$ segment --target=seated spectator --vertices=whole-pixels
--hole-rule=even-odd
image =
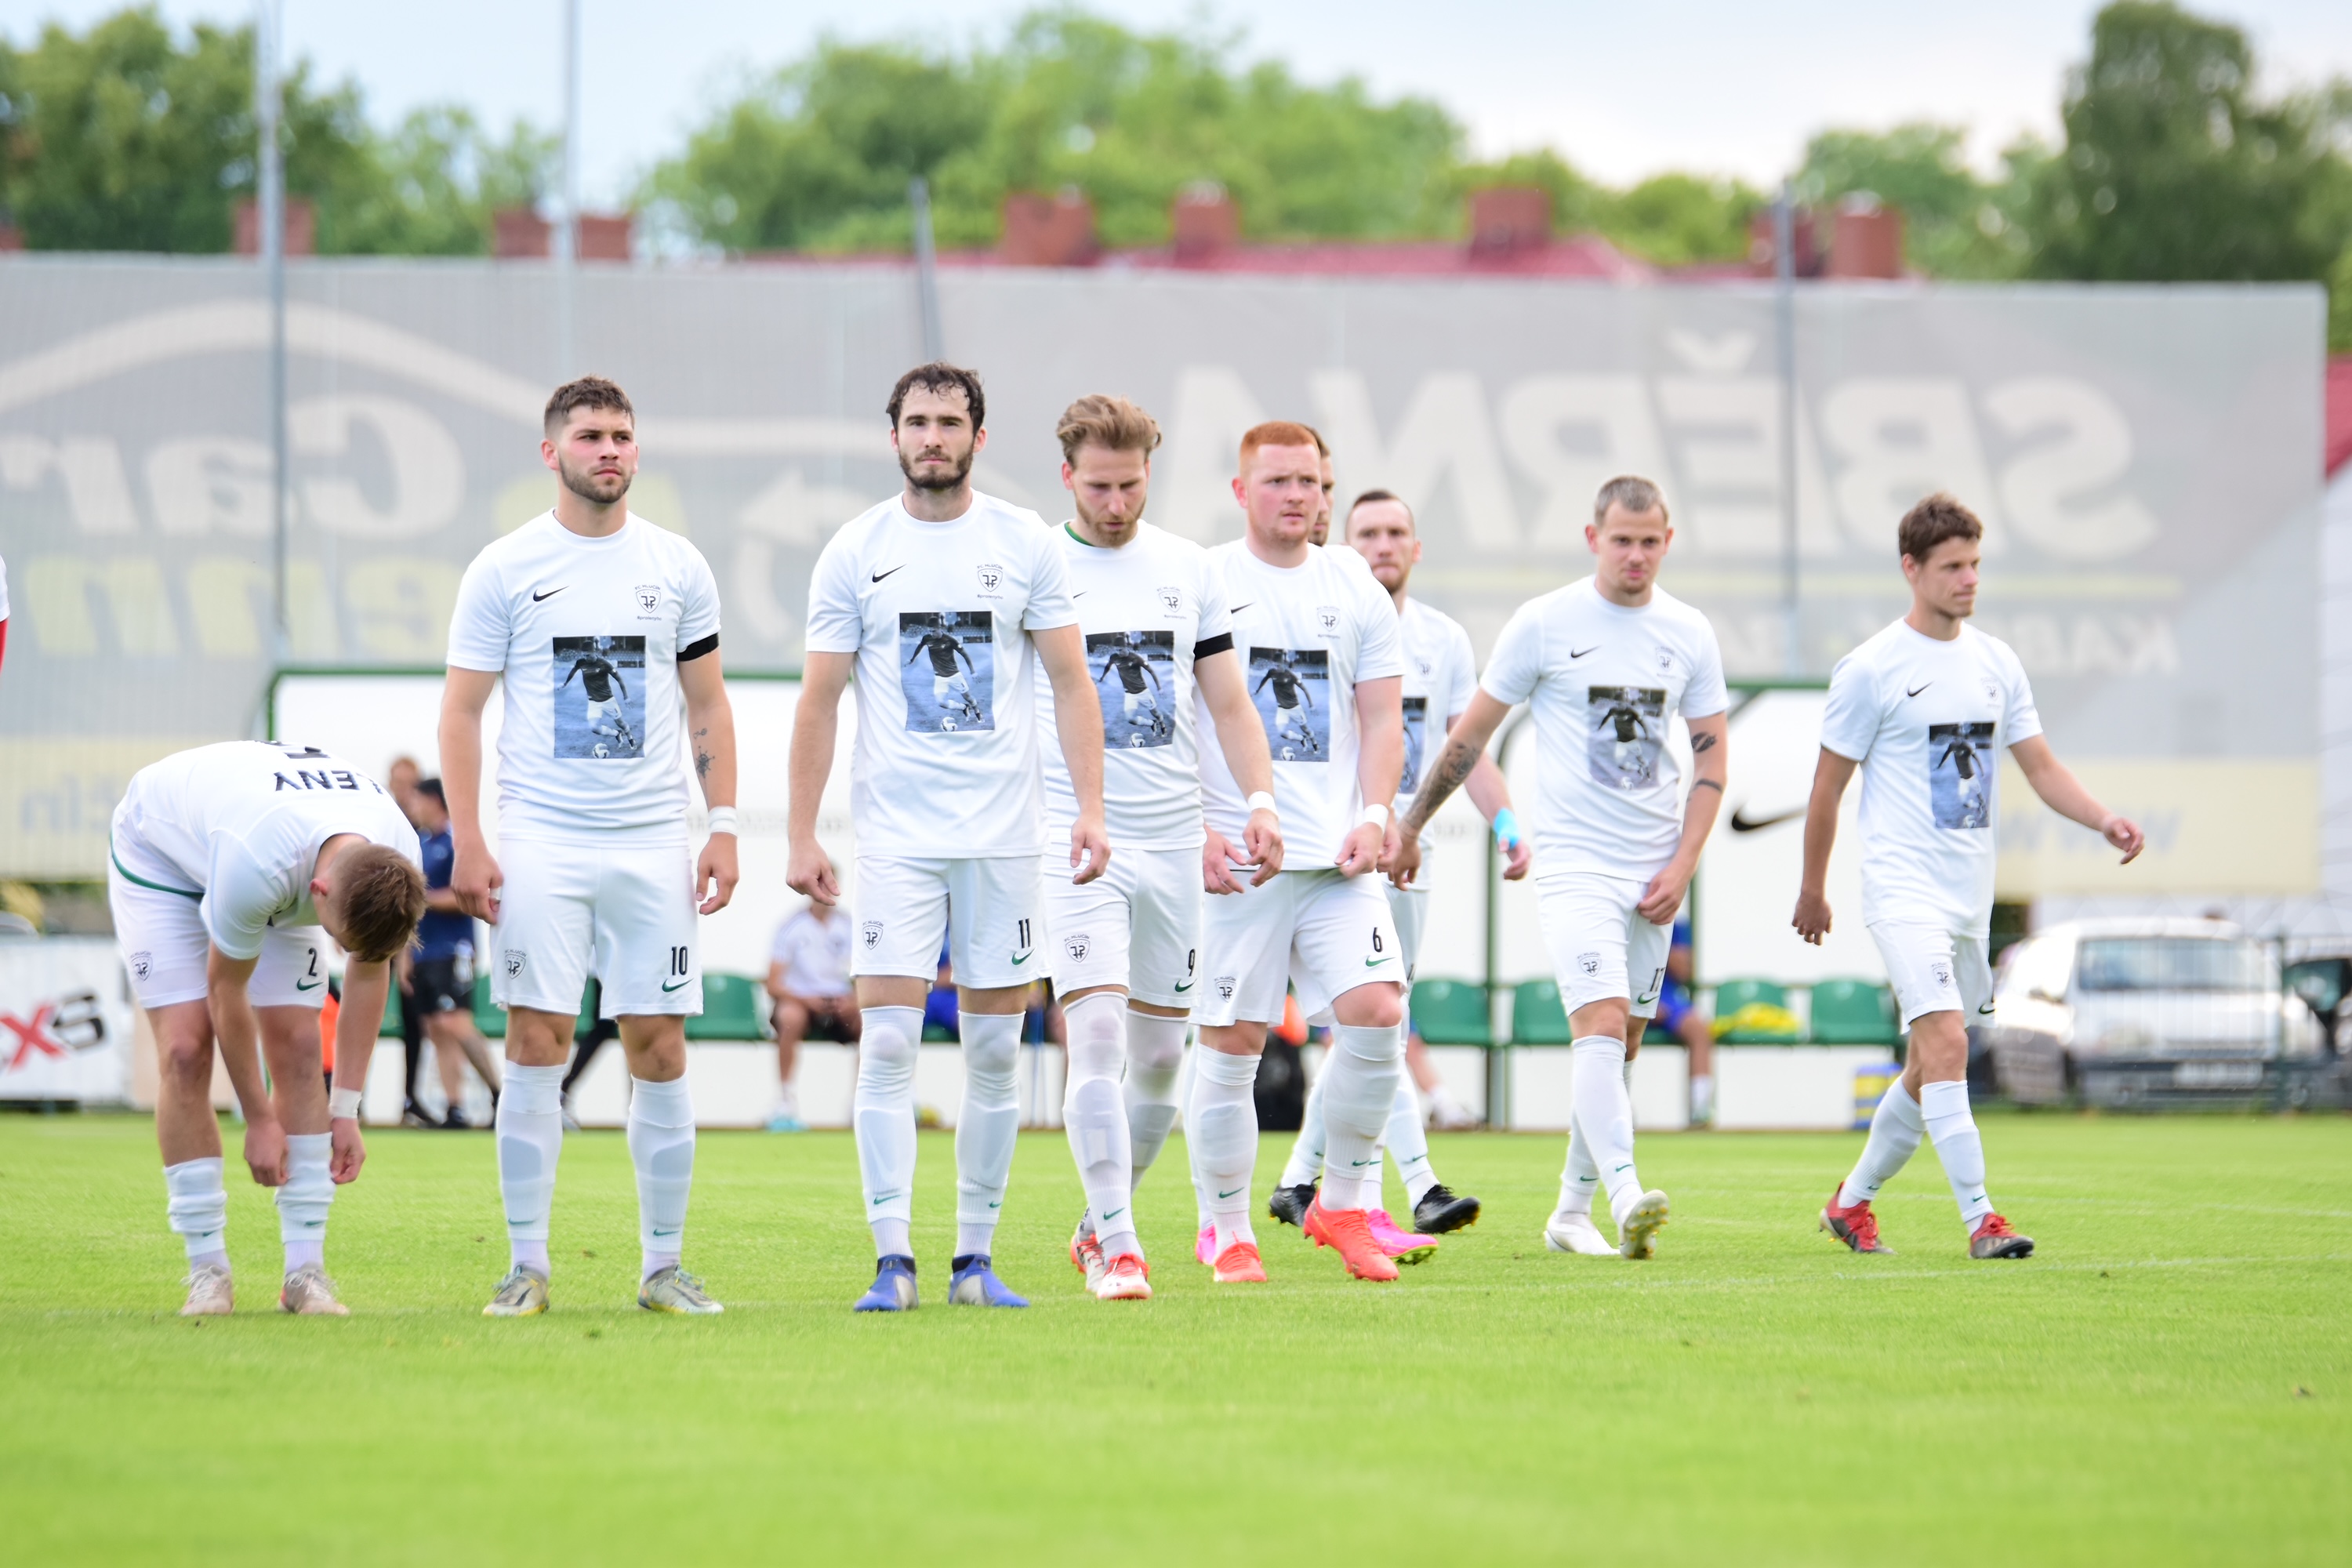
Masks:
[[[850,974],[852,922],[845,908],[812,901],[782,921],[775,934],[765,987],[772,999],[772,1023],[776,1036],[780,1088],[776,1108],[767,1124],[772,1133],[804,1131],[794,1084],[798,1047],[809,1037],[855,1046],[860,1037],[861,1019]]]

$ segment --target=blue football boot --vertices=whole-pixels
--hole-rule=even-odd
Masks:
[[[992,1272],[990,1254],[976,1254],[954,1258],[950,1294],[950,1304],[1015,1308],[1025,1308],[1030,1304],[1027,1300],[1011,1291]]]
[[[871,1287],[854,1305],[853,1310],[859,1312],[911,1310],[919,1306],[915,1258],[903,1255],[890,1255],[878,1258],[877,1276]]]

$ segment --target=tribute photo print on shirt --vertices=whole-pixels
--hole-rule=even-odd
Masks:
[[[599,759],[634,759],[643,754],[646,732],[646,637],[636,636],[559,637],[552,639],[554,754],[559,757]]]
[[[1665,731],[1664,711],[1666,694],[1663,689],[1595,685],[1588,688],[1588,712],[1591,721],[1588,733],[1588,765],[1592,780],[1604,786],[1627,791],[1645,788],[1658,781],[1658,763]]]
[[[1252,701],[1260,715],[1275,762],[1325,762],[1329,749],[1329,689],[1328,651],[1323,649],[1283,649],[1252,647],[1248,669]]]
[[[1932,724],[1927,731],[1931,798],[1936,826],[1940,829],[1962,830],[1989,828],[1991,825],[1989,788],[1995,726],[1992,721]]]
[[[904,612],[899,616],[900,679],[907,702],[906,729],[920,734],[993,730],[993,662],[992,612],[986,610]]]
[[[1408,795],[1417,789],[1424,752],[1428,700],[1426,696],[1404,696],[1402,700],[1404,732],[1404,759],[1399,788],[1400,795]]]
[[[1138,749],[1168,745],[1172,742],[1174,691],[1174,633],[1165,628],[1089,634],[1085,638],[1088,664],[1101,704],[1107,747]]]

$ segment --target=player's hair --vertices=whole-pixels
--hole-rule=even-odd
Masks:
[[[1351,502],[1346,512],[1346,521],[1351,521],[1354,511],[1366,504],[1383,502],[1394,502],[1405,510],[1410,523],[1417,532],[1417,518],[1410,505],[1400,496],[1388,489],[1375,488],[1360,492]]]
[[[344,851],[335,863],[335,879],[342,911],[341,940],[353,960],[369,963],[386,962],[410,942],[426,909],[426,889],[417,866],[389,847],[367,842]]]
[[[446,795],[442,780],[437,777],[421,779],[416,786],[416,793],[446,806]]]
[[[1327,459],[1330,458],[1330,450],[1325,439],[1315,426],[1302,424],[1299,427],[1305,430],[1317,448],[1320,458]]]
[[[1920,500],[1902,518],[1898,530],[1899,555],[1924,563],[1936,547],[1954,538],[1976,542],[1982,539],[1983,526],[1977,515],[1948,492],[1936,492]]]
[[[546,405],[543,419],[543,431],[551,437],[562,428],[573,412],[583,408],[617,411],[628,416],[634,424],[634,406],[622,388],[607,378],[590,374],[570,381],[556,388]]]
[[[1302,424],[1289,421],[1269,421],[1254,426],[1243,435],[1239,447],[1239,465],[1245,471],[1254,453],[1261,447],[1269,446],[1283,447],[1316,446],[1319,452],[1323,450],[1320,439],[1311,428]]]
[[[1122,395],[1097,394],[1081,396],[1064,411],[1055,431],[1066,461],[1075,464],[1079,450],[1089,444],[1113,452],[1139,451],[1148,456],[1160,445],[1162,435],[1156,422],[1139,406]]]
[[[909,392],[918,388],[941,394],[959,390],[963,394],[975,432],[984,426],[985,397],[978,372],[943,362],[930,362],[908,371],[897,381],[886,408],[894,431],[898,427],[904,402]]]
[[[1659,488],[1652,481],[1637,476],[1614,477],[1601,486],[1594,500],[1593,519],[1596,525],[1603,522],[1612,505],[1619,506],[1630,513],[1640,514],[1654,510],[1670,521],[1670,514]]]

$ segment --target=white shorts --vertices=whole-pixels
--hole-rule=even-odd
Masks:
[[[1049,971],[1058,995],[1105,985],[1124,987],[1133,1000],[1171,1008],[1188,1008],[1196,1002],[1202,889],[1200,849],[1119,847],[1102,876],[1084,886],[1071,885],[1066,851],[1046,851],[1040,868],[1048,937]]]
[[[482,963],[489,970],[493,1000],[502,1007],[518,1006],[570,1016],[578,1015],[588,978],[601,980],[601,1016],[698,1015],[703,1010],[691,852],[683,845],[581,844],[506,838],[498,845],[500,917]]]
[[[180,888],[178,875],[159,865],[160,858],[142,854],[135,839],[118,830],[109,868],[109,899],[116,935],[138,1005],[148,1010],[206,998],[210,937],[201,917],[199,894]],[[320,1008],[327,990],[327,939],[321,927],[268,928],[247,992],[252,1005]]]
[[[1538,885],[1539,923],[1551,957],[1565,1011],[1571,1016],[1580,1008],[1605,1000],[1626,999],[1633,1017],[1654,1018],[1670,945],[1671,926],[1652,924],[1636,911],[1648,881],[1576,871],[1541,879]]]
[[[979,858],[859,857],[856,861],[856,902],[859,926],[851,971],[856,975],[914,977],[929,981],[936,975],[943,942],[948,945],[956,984],[981,989],[1004,988],[1044,978],[1049,966],[1038,955],[1043,926],[1037,856]]]
[[[1423,888],[1399,889],[1383,878],[1381,884],[1386,896],[1405,968],[1404,984],[1408,996],[1418,963],[1427,915],[1429,893]],[[1313,976],[1295,969],[1290,980],[1300,999],[1302,1011],[1311,1025],[1328,1027],[1335,1021],[1330,1012],[1331,1003]]]
[[[1920,1016],[1935,1012],[1956,1011],[1963,1015],[1963,1023],[1989,1021],[1992,1013],[1992,984],[1985,938],[1926,924],[1883,923],[1869,925],[1895,994],[1901,1021],[1906,1026]]]
[[[1407,976],[1401,944],[1376,873],[1348,879],[1335,868],[1281,872],[1264,886],[1203,900],[1202,973],[1208,977],[1197,1017],[1206,1026],[1224,1026],[1242,1020],[1272,1024],[1282,1018],[1286,986],[1294,973],[1299,976],[1303,1009],[1313,999],[1336,998],[1360,985],[1381,981],[1402,986]]]

